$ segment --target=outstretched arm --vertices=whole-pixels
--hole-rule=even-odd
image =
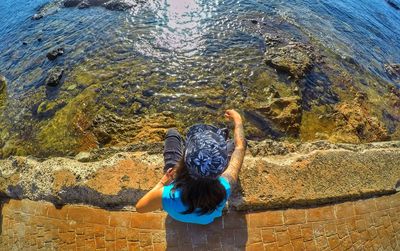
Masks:
[[[164,186],[169,184],[173,181],[174,171],[171,167],[162,178],[156,185],[156,186],[142,197],[137,203],[135,207],[136,207],[137,212],[142,213],[150,212],[155,210],[162,209],[162,194]]]
[[[231,157],[228,167],[222,175],[223,177],[227,178],[232,187],[237,183],[239,175],[240,170],[244,159],[246,147],[246,140],[245,140],[243,124],[241,116],[234,110],[227,110],[225,114],[226,117],[234,122],[234,136],[235,148]]]

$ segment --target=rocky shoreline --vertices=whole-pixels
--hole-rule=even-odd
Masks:
[[[151,145],[162,143],[167,128],[176,127],[183,134],[187,127],[195,123],[211,123],[221,127],[228,126],[222,116],[224,109],[233,108],[239,110],[245,119],[246,136],[249,140],[260,141],[271,139],[282,142],[311,142],[317,140],[326,140],[332,143],[346,143],[361,144],[370,142],[400,140],[400,90],[395,83],[400,79],[398,65],[388,63],[385,68],[391,83],[369,72],[352,59],[343,57],[325,47],[298,27],[278,18],[269,19],[253,17],[243,20],[243,30],[252,36],[258,37],[263,49],[227,49],[221,53],[221,60],[213,63],[222,67],[203,68],[210,60],[206,57],[196,57],[196,66],[185,68],[184,76],[170,75],[163,71],[160,64],[141,57],[126,57],[114,52],[94,55],[82,62],[71,67],[65,66],[68,55],[75,52],[62,44],[49,48],[43,57],[50,66],[46,71],[39,69],[36,74],[41,76],[41,84],[18,95],[17,100],[5,95],[0,96],[0,158],[31,155],[36,157],[73,156],[82,151],[100,151],[105,147],[119,147],[135,144]],[[39,9],[39,13],[53,13],[57,8],[74,7],[87,3],[94,6],[100,6],[114,1],[95,0],[91,1],[68,0],[64,1],[53,1]],[[225,65],[227,61],[240,61],[248,58],[257,66],[251,69],[244,68],[242,63]],[[0,83],[0,91],[6,93],[5,85]],[[22,78],[21,82],[30,80]]]

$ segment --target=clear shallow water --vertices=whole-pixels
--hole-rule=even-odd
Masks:
[[[59,132],[51,143],[43,147],[47,152],[58,141],[74,135],[67,131],[74,126],[68,116],[86,108],[81,99],[74,100],[90,84],[100,84],[98,92],[92,100],[97,106],[86,113],[95,113],[104,107],[109,112],[126,116],[150,114],[165,111],[184,114],[178,121],[190,124],[206,117],[212,117],[227,104],[232,105],[242,102],[257,84],[253,77],[273,70],[264,63],[265,44],[263,35],[279,31],[303,41],[308,39],[305,33],[344,58],[351,58],[359,65],[379,77],[390,81],[383,69],[383,63],[400,63],[400,12],[392,8],[383,0],[300,1],[262,0],[161,0],[149,1],[125,12],[110,11],[100,7],[85,9],[52,7],[43,19],[31,20],[32,16],[47,0],[2,0],[0,4],[0,73],[8,78],[6,107],[0,117],[0,145],[19,145],[21,141],[30,143],[33,149],[39,146],[37,134],[42,135],[39,141],[51,137],[54,132]],[[329,79],[314,74],[305,84],[306,88],[303,97],[312,101],[329,96]],[[60,66],[65,70],[66,82],[57,88],[44,88],[49,69]],[[51,62],[45,57],[48,52],[59,47],[66,49],[64,55]],[[38,115],[42,103],[51,111],[45,116]],[[148,98],[142,91],[150,88],[156,95]],[[146,108],[132,113],[129,107],[136,105]],[[70,110],[63,110],[64,117],[55,115],[56,111],[66,107]],[[264,76],[262,84],[269,83],[269,77]],[[186,120],[185,115],[191,114],[193,121]],[[335,103],[337,98],[321,103]],[[66,149],[72,148],[75,143],[67,144]],[[325,83],[326,87],[321,89],[319,82]]]
[[[383,0],[306,1],[302,0],[289,1],[223,0],[214,1],[194,0],[159,0],[140,5],[129,12],[113,12],[102,8],[78,9],[55,9],[42,19],[37,21],[29,19],[45,1],[3,0],[0,4],[0,72],[13,82],[9,88],[10,95],[43,84],[46,70],[55,65],[72,66],[95,54],[113,55],[110,61],[126,60],[139,56],[158,63],[159,70],[185,81],[190,81],[191,76],[185,76],[188,67],[199,66],[206,70],[212,71],[223,64],[239,60],[247,61],[248,65],[256,64],[262,56],[262,37],[256,35],[260,25],[252,25],[249,20],[266,20],[270,17],[281,17],[297,25],[302,30],[312,35],[323,44],[344,56],[353,58],[361,65],[384,78],[383,64],[389,62],[400,62],[400,12],[392,8]],[[47,52],[61,45],[67,52],[55,62],[48,61],[45,56]],[[230,55],[225,51],[233,48],[250,49],[253,53],[246,52],[246,56]]]

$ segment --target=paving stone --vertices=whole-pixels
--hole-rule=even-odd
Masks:
[[[285,211],[284,210],[283,216],[284,214],[284,218],[285,224],[301,224],[306,222],[306,219],[305,210],[301,209],[290,209]]]
[[[306,209],[292,209],[251,213],[241,212],[228,213],[210,225],[204,226],[176,222],[162,213],[140,214],[133,212],[108,211],[103,209],[71,205],[58,209],[49,203],[34,202],[29,200],[17,201],[11,200],[1,207],[2,222],[1,220],[0,250],[96,250],[230,250],[308,250],[398,250],[400,246],[400,213],[397,206],[393,208],[393,196],[398,199],[396,195],[366,200]],[[367,212],[366,207],[376,206]]]

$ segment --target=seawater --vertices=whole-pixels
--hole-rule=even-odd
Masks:
[[[226,106],[253,109],[252,104],[243,106],[244,102],[251,100],[257,104],[265,101],[264,87],[279,84],[282,96],[291,95],[296,82],[278,74],[263,61],[266,48],[264,34],[282,33],[298,41],[320,45],[336,58],[324,68],[334,69],[327,73],[315,71],[302,81],[302,107],[309,110],[314,106],[336,104],[339,100],[331,85],[344,95],[353,83],[369,89],[375,106],[379,106],[375,112],[384,119],[391,130],[395,130],[396,111],[380,99],[379,88],[383,93],[381,86],[393,81],[384,70],[384,63],[400,63],[400,12],[387,4],[385,0],[358,0],[321,1],[299,0],[288,1],[278,0],[153,0],[138,4],[129,11],[111,11],[101,7],[93,7],[86,9],[51,7],[42,19],[32,21],[32,17],[48,0],[1,0],[0,5],[0,73],[7,78],[7,89],[0,97],[0,146],[5,157],[14,154],[30,154],[42,156],[72,154],[82,150],[82,136],[98,114],[111,114],[135,120],[134,124],[142,118],[167,112],[176,114],[176,122],[182,128],[197,122],[216,122]],[[63,83],[56,87],[46,87],[45,80],[53,67],[61,67],[65,70]],[[270,126],[253,121],[258,129],[250,132],[252,139],[262,139],[270,135],[263,130]],[[52,62],[47,59],[46,53],[63,46],[65,53]],[[345,77],[357,72],[353,82]]]
[[[211,70],[217,66],[220,57],[230,60],[243,60],[253,62],[262,57],[261,38],[248,33],[248,19],[262,20],[277,16],[293,23],[325,45],[344,57],[350,57],[367,69],[383,78],[387,77],[382,64],[400,61],[400,12],[391,7],[383,0],[356,0],[322,1],[297,0],[291,1],[276,0],[268,1],[246,0],[157,0],[142,4],[127,12],[113,12],[100,7],[85,9],[61,8],[39,20],[31,20],[31,17],[47,0],[2,0],[0,4],[0,71],[12,83],[9,89],[10,94],[18,93],[43,83],[44,73],[55,64],[66,66],[72,66],[95,54],[120,55],[112,60],[123,60],[139,56],[158,63],[159,70],[183,79],[192,78],[185,75],[185,68],[198,65],[198,57],[208,56],[209,60],[200,67]],[[225,55],[226,48],[249,48],[261,52],[239,58],[235,55]],[[44,57],[48,51],[59,46],[65,47],[66,55],[54,62],[50,62]]]

